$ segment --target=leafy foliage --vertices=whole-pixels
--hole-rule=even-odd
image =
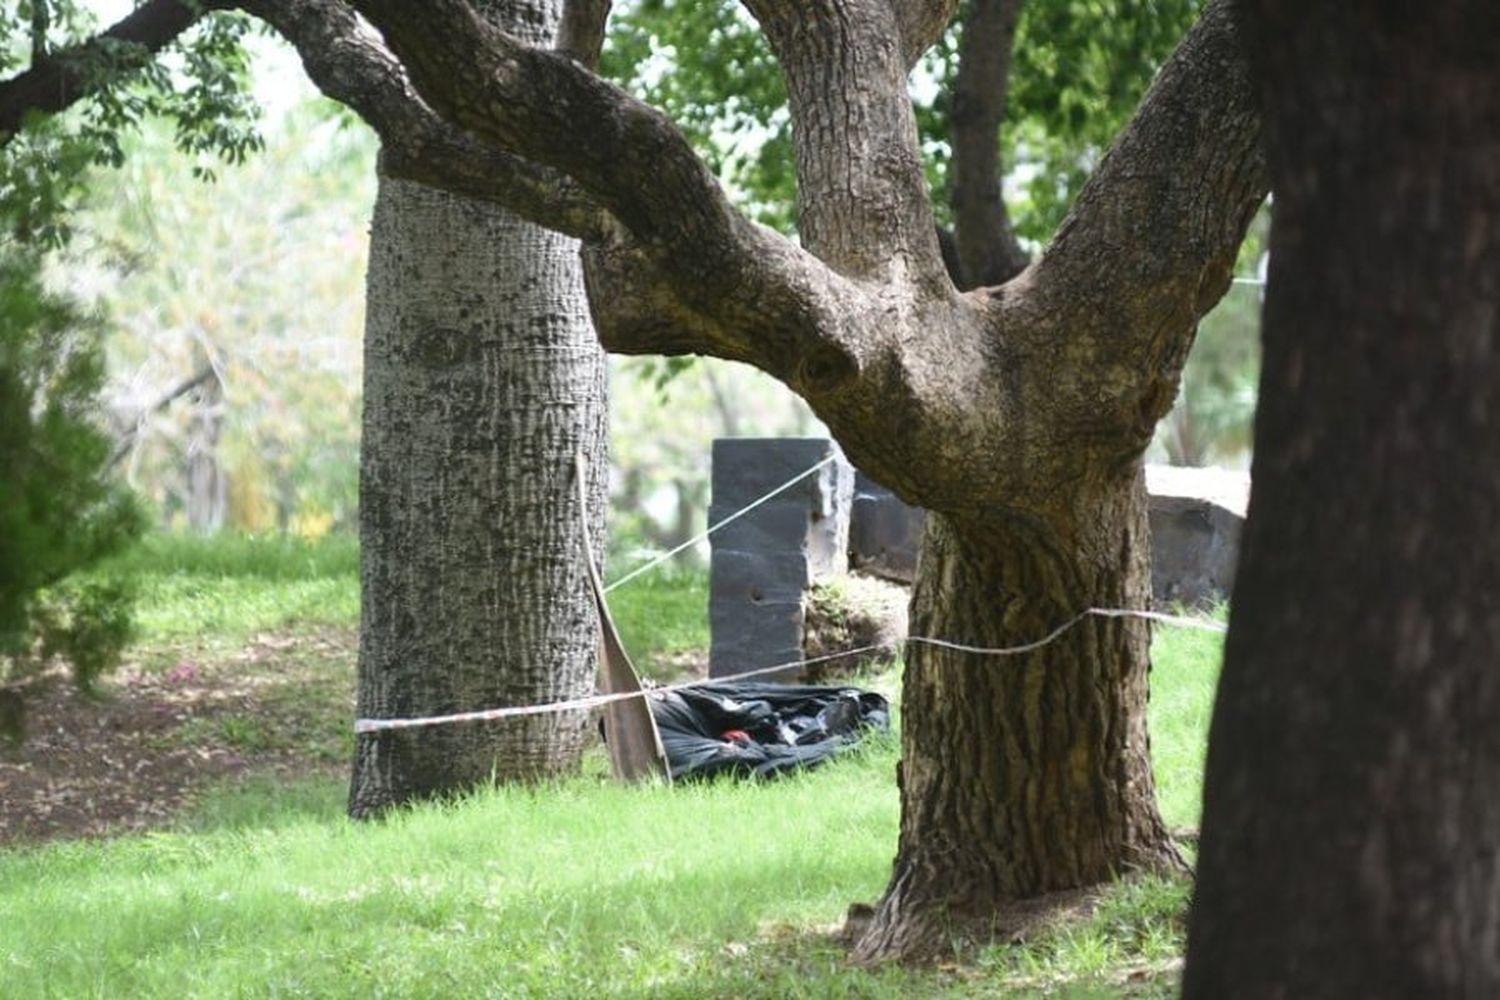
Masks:
[[[127,580],[113,577],[104,579],[70,580],[42,596],[33,609],[33,627],[39,641],[39,658],[42,663],[58,657],[69,665],[75,683],[85,690],[92,690],[95,680],[119,664],[126,646],[135,636],[133,613],[136,591]]]
[[[95,36],[100,28],[88,5],[72,0],[23,0],[0,5],[0,74],[11,75],[46,60],[65,60],[69,71],[85,80],[86,99],[55,117],[31,113],[16,134],[0,134],[0,465],[7,471],[0,483],[0,681],[9,680],[57,655],[71,662],[74,678],[83,688],[116,663],[131,631],[130,589],[110,579],[76,580],[74,574],[122,548],[141,531],[145,520],[132,494],[105,478],[113,445],[101,429],[99,396],[104,385],[103,323],[44,286],[45,252],[63,247],[72,235],[71,212],[90,180],[92,167],[123,165],[127,137],[149,118],[173,120],[177,147],[200,160],[194,172],[208,178],[207,156],[237,163],[262,145],[253,123],[258,110],[245,85],[248,65],[240,42],[252,22],[236,14],[206,17],[157,58],[136,44]]]
[[[0,480],[0,680],[11,678],[36,662],[32,654],[39,638],[41,658],[63,653],[73,663],[75,679],[83,686],[116,662],[129,632],[129,593],[106,580],[73,588],[61,586],[71,574],[124,547],[143,527],[142,515],[132,495],[102,477],[112,446],[96,423],[97,396],[104,378],[99,324],[41,286],[37,258],[13,251],[0,259],[0,407],[0,464],[7,472]]]
[[[794,225],[794,180],[789,117],[783,80],[763,36],[739,4],[730,0],[644,0],[621,8],[610,21],[610,37],[601,62],[601,72],[670,115],[720,177],[742,197],[748,213],[767,225],[789,232]]]
[[[0,227],[22,244],[57,247],[71,235],[67,212],[82,189],[86,172],[91,166],[120,166],[125,160],[124,138],[154,117],[175,122],[177,147],[195,158],[195,174],[211,180],[214,158],[236,164],[264,145],[255,124],[260,111],[248,88],[248,60],[241,42],[254,23],[244,15],[224,13],[209,14],[154,59],[138,45],[102,37],[83,47],[101,28],[87,4],[73,0],[28,0],[0,5],[0,72],[8,75],[26,67],[40,50],[62,59],[87,81],[89,95],[67,112],[53,117],[32,115],[17,135],[0,134]],[[34,14],[44,9],[41,32]]]
[[[1108,145],[1129,119],[1156,73],[1201,11],[1203,0],[1032,0],[1022,5],[1014,47],[1007,120],[1002,142],[1013,153],[1005,161],[1023,167],[1021,189],[1013,207],[1018,235],[1039,242],[1049,238]]]
[[[1202,0],[1030,0],[1021,6],[1010,76],[1007,122],[1000,138],[1016,189],[1009,200],[1018,234],[1038,244],[1049,237],[1108,144],[1130,116],[1156,72],[1202,8]],[[749,211],[762,221],[788,231],[794,219],[795,190],[785,90],[778,69],[756,27],[733,1],[640,0],[615,15],[603,66],[605,73],[672,116],[722,178],[749,201]],[[944,192],[948,176],[949,97],[957,68],[962,16],[922,59],[913,77],[912,90],[931,189]],[[945,200],[934,198],[938,219],[946,222]]]

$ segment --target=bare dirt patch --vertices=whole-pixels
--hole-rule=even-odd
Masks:
[[[25,699],[26,737],[18,747],[0,743],[0,845],[104,835],[168,826],[209,784],[265,772],[288,778],[343,770],[352,744],[355,633],[349,628],[321,627],[294,632],[257,635],[241,649],[228,652],[190,643],[147,649],[101,685],[97,697],[82,696],[60,673],[43,676]],[[146,662],[168,664],[159,670],[142,667]]]

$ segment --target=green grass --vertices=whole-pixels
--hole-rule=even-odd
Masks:
[[[207,539],[192,536],[156,534],[101,567],[97,572],[133,579],[139,586],[137,621],[141,640],[146,643],[209,636],[223,644],[234,644],[255,633],[304,624],[354,624],[359,616],[358,543],[349,537],[333,536],[314,542],[271,536],[224,536]]]
[[[673,674],[670,657],[675,654],[706,651],[709,645],[708,622],[708,582],[706,572],[664,566],[636,578],[608,595],[608,601],[623,643],[641,673],[662,679]]]
[[[353,626],[359,619],[358,547],[353,537],[329,536],[316,542],[273,536],[223,536],[207,539],[194,536],[157,534],[100,567],[98,573],[132,578],[139,586],[137,622],[143,645],[209,637],[218,648],[237,644],[257,633],[315,624]],[[671,657],[707,649],[707,576],[703,570],[690,570],[668,565],[641,576],[610,595],[611,608],[627,648],[643,674],[668,677],[679,672]]]
[[[211,789],[173,832],[0,852],[0,997],[489,997],[1170,996],[1175,988],[1187,889],[1184,882],[1138,879],[1112,886],[1089,917],[1061,924],[1027,942],[971,951],[963,964],[925,970],[849,968],[828,932],[852,900],[875,900],[886,880],[897,833],[896,739],[871,740],[823,770],[770,783],[621,788],[594,775],[536,789],[489,789],[458,802],[417,808],[376,824],[355,825],[343,818],[345,779],[258,777]],[[218,553],[195,541],[157,540],[128,558],[154,585],[146,610],[161,622],[192,613],[184,596],[191,583],[212,607],[234,602],[236,593],[261,595],[251,610],[224,610],[225,627],[245,634],[286,622],[328,622],[328,607],[307,609],[297,588],[322,581],[355,593],[352,549],[243,540]],[[1164,818],[1174,827],[1197,826],[1204,741],[1222,641],[1212,634],[1157,628],[1150,725]],[[611,595],[628,646],[642,660],[706,646],[704,577],[679,571],[643,579]],[[229,715],[205,721],[203,737],[251,751],[281,737],[249,718]],[[316,758],[347,759],[345,718],[303,727]],[[293,663],[282,667],[293,684],[348,683]],[[328,700],[308,687],[306,706]],[[869,678],[888,690],[894,676]],[[159,624],[158,637],[184,634]]]
[[[1223,634],[1159,625],[1155,629],[1149,718],[1153,764],[1159,803],[1164,820],[1170,828],[1198,827],[1201,808],[1202,780],[1208,728],[1223,649]]]
[[[1114,996],[1122,971],[1166,964],[1179,952],[1183,885],[1148,881],[1123,883],[1084,922],[1061,927],[1028,945],[989,947],[968,967],[945,970],[852,970],[826,932],[851,900],[876,898],[887,875],[899,808],[891,776],[895,741],[884,739],[819,771],[772,783],[633,788],[581,779],[537,789],[491,789],[453,805],[420,807],[378,824],[357,826],[341,818],[342,784],[330,781],[240,788],[205,802],[189,832],[60,845],[0,856],[0,980],[13,997],[434,996],[822,997],[826,996],[995,995]],[[1147,984],[1171,989],[1169,966]]]

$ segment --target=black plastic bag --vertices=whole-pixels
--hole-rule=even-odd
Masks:
[[[715,777],[723,774],[762,777],[821,763],[859,739],[869,728],[884,732],[889,726],[889,702],[881,695],[854,688],[725,681],[648,697],[674,779]]]

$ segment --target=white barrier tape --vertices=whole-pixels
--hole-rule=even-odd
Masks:
[[[718,531],[834,461],[838,455],[830,455],[824,459],[709,527],[705,531],[607,585],[603,590],[606,594],[669,560],[680,553],[698,544]]]
[[[633,692],[594,695],[538,705],[512,706],[426,717],[387,719],[356,719],[353,729],[357,735],[470,721],[487,721],[593,708],[626,699],[664,694],[731,680],[742,680],[888,648],[884,645],[875,644],[752,670],[724,678],[707,678]],[[1013,656],[1031,652],[1050,644],[1087,617],[1136,618],[1205,631],[1224,633],[1227,627],[1218,622],[1141,610],[1090,608],[1079,613],[1041,639],[1021,645],[997,648],[977,647],[928,637],[910,636],[899,642],[924,644],[978,655]]]

